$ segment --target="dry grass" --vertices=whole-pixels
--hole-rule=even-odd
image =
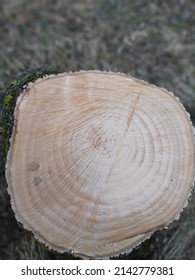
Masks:
[[[191,0],[187,1],[183,0],[160,1],[126,0],[87,0],[83,1],[73,0],[41,0],[37,1],[23,0],[0,0],[0,88],[5,88],[15,78],[25,70],[43,65],[56,68],[60,71],[96,69],[118,71],[128,73],[136,77],[166,88],[179,96],[195,121],[195,16],[195,2]],[[122,257],[128,259],[195,259],[195,194],[193,194],[188,207],[184,210],[179,221],[174,222],[169,229],[156,234],[152,238],[130,254]],[[12,211],[9,204],[9,197],[6,191],[6,185],[3,173],[3,166],[1,162],[0,167],[0,215],[1,223],[0,258],[15,259],[48,259],[69,258],[69,255],[61,255],[47,250],[33,239],[17,225]]]

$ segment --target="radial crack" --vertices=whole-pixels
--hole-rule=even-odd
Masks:
[[[142,92],[139,92],[139,94],[137,98],[137,100],[134,107],[133,111],[130,115],[129,113],[128,115],[129,109],[131,105],[128,106],[127,114],[128,114],[127,120],[126,123],[126,131],[125,131],[126,133],[130,125],[132,120],[137,106],[141,96]]]

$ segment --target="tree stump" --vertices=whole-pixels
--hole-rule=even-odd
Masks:
[[[47,76],[27,85],[18,96],[6,93],[3,99],[4,106],[2,121],[5,155],[9,149],[6,162],[6,176],[12,205],[17,219],[27,229],[33,232],[36,238],[52,249],[62,252],[70,252],[83,258],[106,258],[129,252],[158,229],[166,228],[173,220],[178,219],[181,212],[186,205],[191,192],[195,176],[195,144],[193,128],[188,114],[177,98],[171,93],[163,89],[123,74],[97,71],[83,71]],[[10,146],[7,137],[11,135]]]

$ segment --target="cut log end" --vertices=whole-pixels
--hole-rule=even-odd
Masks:
[[[6,166],[6,175],[13,208],[17,218],[27,229],[32,231],[37,239],[43,242],[51,248],[60,252],[68,251],[84,258],[106,258],[130,251],[141,242],[148,238],[156,230],[166,227],[175,220],[186,205],[191,192],[195,176],[195,143],[193,129],[189,116],[184,108],[172,93],[147,83],[119,73],[92,71],[84,71],[73,73],[65,73],[58,75],[50,75],[28,85],[18,98],[14,115],[14,126]]]

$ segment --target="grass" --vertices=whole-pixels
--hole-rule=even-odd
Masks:
[[[185,1],[181,0],[175,1],[108,0],[87,0],[83,1],[73,0],[41,0],[37,1],[23,0],[1,0],[0,5],[0,89],[5,89],[26,70],[44,66],[56,69],[62,72],[67,71],[95,69],[124,72],[136,77],[166,88],[179,96],[195,122],[195,35],[194,31],[195,21],[195,4],[193,0]],[[180,219],[172,224],[169,229],[158,232],[127,256],[119,256],[123,259],[195,259],[195,224],[193,219],[195,212],[195,194],[193,193],[188,206],[183,212]],[[56,253],[49,251],[35,240],[17,224],[10,206],[4,175],[4,167],[1,148],[0,153],[0,218],[1,222],[0,259],[56,259],[71,258],[70,255]]]

